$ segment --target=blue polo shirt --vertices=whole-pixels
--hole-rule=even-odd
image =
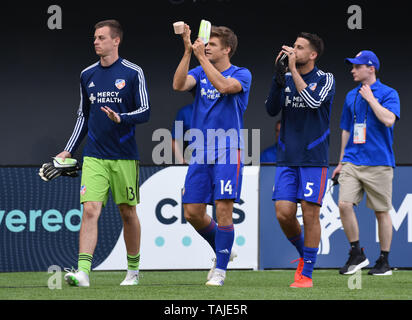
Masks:
[[[361,84],[348,93],[343,107],[340,126],[344,130],[350,132],[350,136],[344,152],[344,156],[341,162],[350,162],[356,165],[377,166],[390,166],[395,167],[395,161],[393,149],[393,132],[394,126],[387,128],[376,116],[372,109],[359,92]],[[373,94],[380,104],[395,114],[397,121],[400,117],[400,100],[397,91],[390,87],[381,83],[379,79],[370,86]],[[366,142],[363,144],[353,144],[355,112],[356,113],[356,123],[364,123],[366,118]]]

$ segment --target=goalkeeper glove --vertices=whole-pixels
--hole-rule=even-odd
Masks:
[[[61,158],[53,157],[53,162],[45,163],[42,166],[39,171],[39,176],[45,181],[50,181],[60,176],[78,177],[78,172],[81,168],[78,163],[76,159],[68,158],[64,160]]]
[[[276,79],[275,77],[276,82],[279,87],[284,88],[286,85],[285,75],[287,71],[288,65],[288,58],[286,54],[283,54],[279,59],[275,65],[275,69]]]

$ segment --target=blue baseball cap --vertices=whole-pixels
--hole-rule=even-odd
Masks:
[[[378,70],[379,70],[380,64],[378,57],[376,56],[374,52],[367,50],[363,50],[357,54],[355,58],[346,58],[345,61],[352,64],[362,65],[363,64],[369,66],[373,66]]]

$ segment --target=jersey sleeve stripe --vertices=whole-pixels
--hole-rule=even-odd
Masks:
[[[76,142],[79,137],[83,127],[84,123],[84,116],[82,108],[83,108],[83,98],[82,87],[80,83],[80,102],[78,112],[78,116],[74,130],[65,148],[65,150],[71,152]]]
[[[123,58],[122,63],[123,65],[138,72],[139,86],[139,93],[140,99],[142,106],[147,106],[149,105],[148,101],[148,97],[146,87],[144,75],[142,69],[138,66],[124,59]]]
[[[82,74],[86,71],[93,68],[94,67],[95,67],[100,63],[98,62],[95,63],[87,67],[83,70],[81,71],[81,75]]]
[[[322,103],[331,89],[333,84],[333,78],[331,74],[327,74],[326,77],[326,82],[322,89],[321,90],[319,95],[320,99],[318,100],[314,99],[307,90],[307,88],[304,89],[300,94],[301,96],[311,108],[315,108],[320,107]]]
[[[79,115],[73,132],[71,137],[68,142],[64,150],[71,152],[75,144],[79,137],[83,127],[84,123],[84,119],[83,114],[78,113],[80,114]]]
[[[329,73],[325,75],[327,76],[327,78],[330,82],[330,83],[329,87],[325,86],[322,89],[320,93],[321,98],[322,98],[326,97],[332,86],[334,79],[333,80],[333,75]]]

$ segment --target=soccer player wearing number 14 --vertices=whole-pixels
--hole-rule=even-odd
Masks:
[[[136,206],[139,201],[138,178],[139,160],[135,136],[135,124],[148,122],[150,106],[143,72],[141,68],[119,57],[118,49],[124,35],[120,24],[115,20],[106,20],[95,24],[94,44],[96,53],[101,59],[81,72],[80,91],[81,99],[75,129],[64,150],[57,157],[65,158],[70,157],[76,151],[84,137],[87,135],[87,142],[85,146],[80,194],[80,200],[83,205],[83,213],[79,238],[78,270],[67,273],[64,278],[70,285],[88,287],[93,254],[97,243],[98,221],[102,208],[106,205],[110,187],[114,201],[118,206],[123,222],[123,233],[126,246],[128,271],[125,279],[120,285],[137,285],[140,257],[140,224],[136,211]]]
[[[196,86],[196,90],[191,125],[191,130],[196,129],[202,132],[204,139],[204,145],[194,141],[196,157],[192,157],[185,180],[183,198],[185,218],[210,245],[216,254],[216,264],[209,273],[206,285],[211,286],[223,286],[228,263],[235,256],[232,250],[234,238],[234,229],[232,216],[234,202],[239,202],[242,182],[242,170],[243,166],[241,157],[242,149],[241,130],[243,126],[243,114],[247,106],[251,82],[251,75],[249,70],[231,64],[230,59],[235,52],[237,45],[237,37],[230,28],[212,26],[209,43],[205,44],[199,37],[192,46],[190,38],[191,32],[189,26],[185,25],[182,37],[185,49],[183,57],[174,75],[173,88],[178,91],[188,91]],[[237,133],[230,138],[231,144],[216,145],[214,139],[208,139],[208,132],[217,130]],[[206,205],[215,202],[218,225],[211,217],[206,214]],[[201,65],[189,71],[192,51]],[[207,154],[207,162],[203,161]]]
[[[316,35],[307,33],[300,33],[293,47],[283,46],[276,60],[276,64],[283,53],[287,55],[289,72],[285,76],[285,87],[281,87],[276,79],[280,74],[275,74],[266,104],[266,109],[271,116],[276,116],[281,110],[282,114],[282,121],[277,153],[277,164],[274,189],[272,198],[275,202],[276,213],[280,226],[290,242],[295,246],[299,254],[299,264],[295,274],[295,281],[289,287],[313,287],[312,274],[317,255],[321,231],[319,215],[327,181],[328,166],[329,128],[330,112],[335,90],[335,83],[333,75],[320,70],[314,65],[323,52],[323,40]],[[299,201],[303,212],[304,236],[296,216]]]

